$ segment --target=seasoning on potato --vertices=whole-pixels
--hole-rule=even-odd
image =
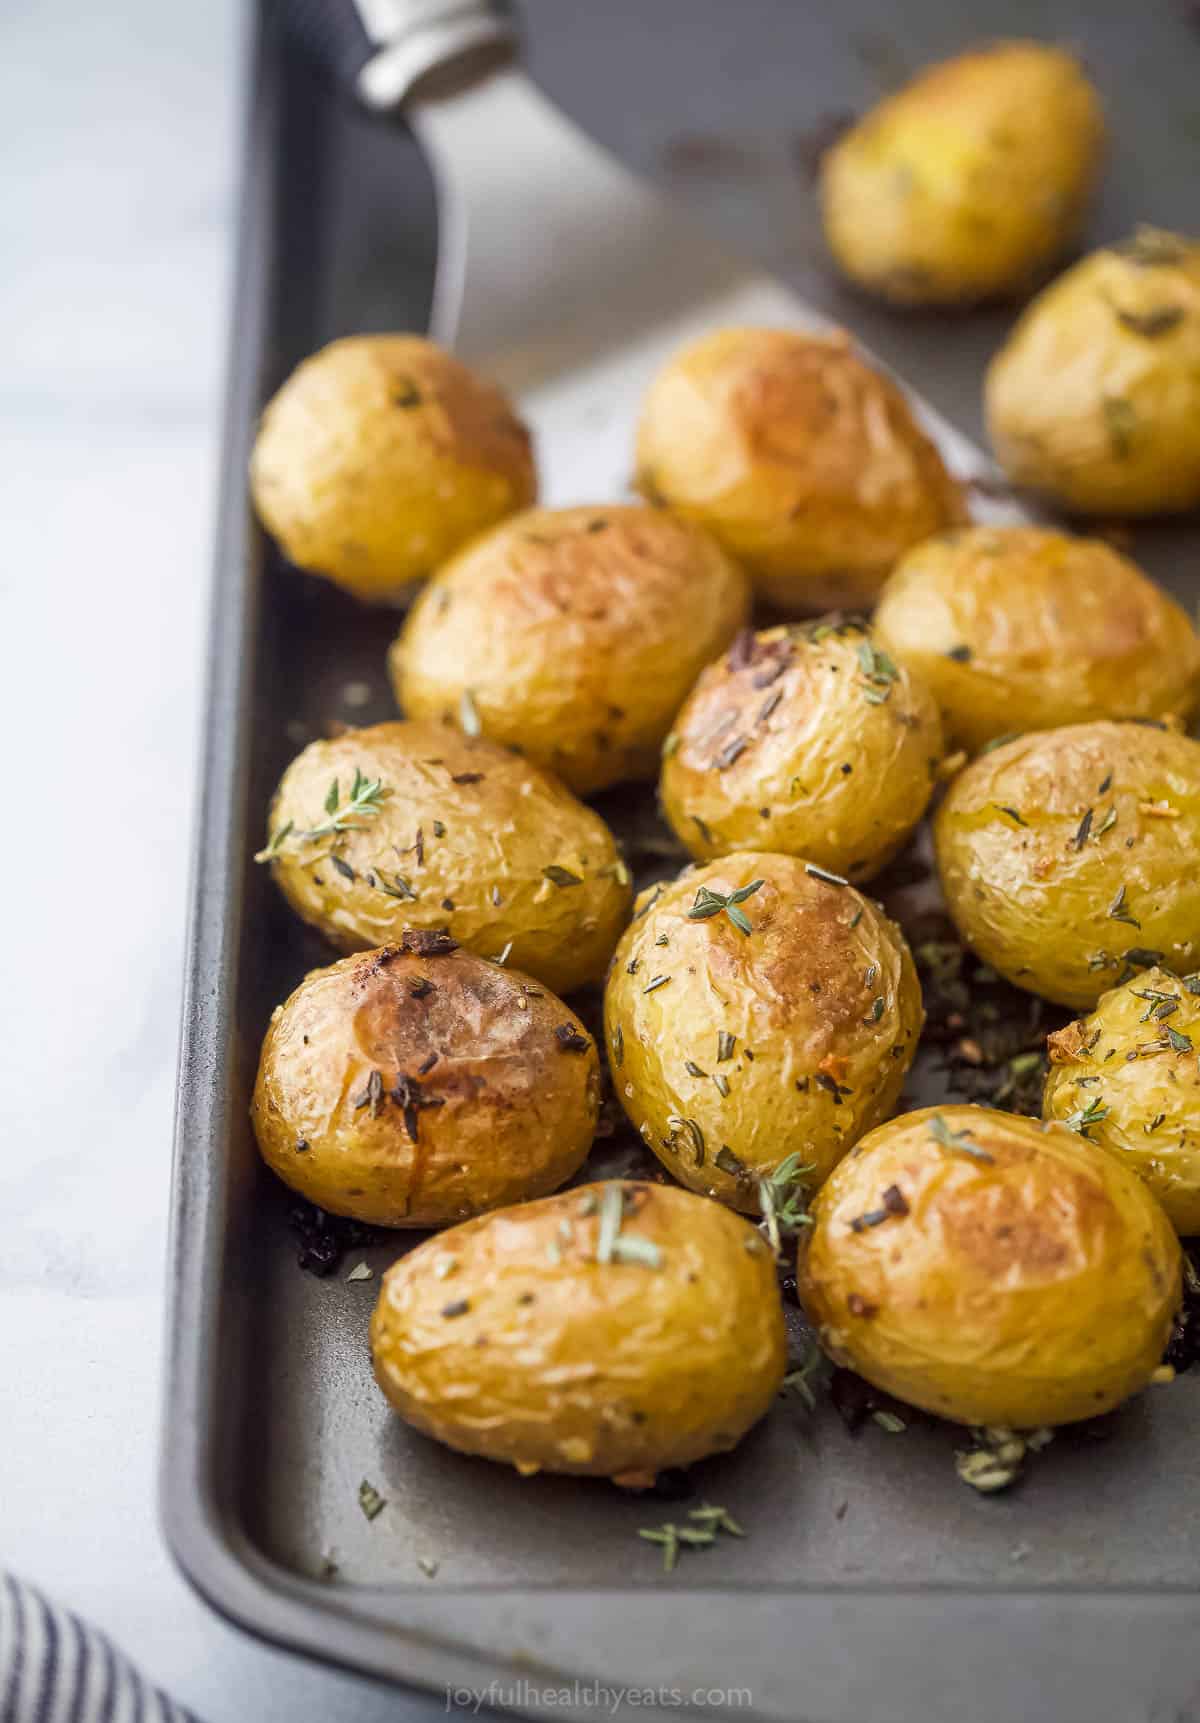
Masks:
[[[404,1420],[455,1449],[512,1465],[524,1474],[545,1471],[612,1477],[618,1482],[650,1484],[654,1473],[730,1449],[770,1407],[785,1371],[785,1328],[771,1253],[752,1226],[722,1207],[666,1185],[614,1182],[586,1186],[472,1220],[421,1245],[388,1270],[372,1323],[371,1342],[377,1381]]]
[[[988,369],[985,390],[988,431],[1000,464],[1016,483],[1042,493],[1070,511],[1099,516],[1138,516],[1185,511],[1200,504],[1200,241],[1144,227],[1130,241],[1091,253],[1035,298]]]
[[[1099,722],[1040,732],[1002,743],[983,754],[952,781],[934,821],[935,852],[947,906],[962,936],[985,962],[1021,988],[1068,1006],[1089,1008],[1115,983],[1158,963],[1185,973],[1200,966],[1200,744],[1155,723]]]
[[[562,994],[601,977],[627,917],[630,876],[606,824],[554,778],[504,748],[438,723],[393,721],[312,743],[287,767],[272,804],[267,845],[261,854],[293,909],[345,952],[397,942],[407,930],[441,931],[480,956],[507,961]]]
[[[759,849],[799,856],[860,882],[870,879],[903,846],[926,809],[942,754],[942,725],[934,699],[918,677],[893,662],[864,623],[829,620],[813,625],[787,625],[738,636],[728,654],[705,670],[677,717],[662,766],[661,797],[666,818],[695,859],[704,860],[740,849]]]
[[[654,380],[643,405],[637,440],[637,486],[643,494],[709,530],[747,568],[764,598],[791,614],[870,605],[896,559],[913,544],[965,518],[960,490],[896,386],[859,357],[844,332],[820,337],[782,329],[726,328],[701,338],[673,358]]]
[[[291,561],[369,601],[395,601],[475,534],[536,499],[537,482],[529,434],[500,390],[429,341],[414,335],[368,335],[336,340],[299,365],[265,408],[251,460],[251,488],[258,515]]]
[[[920,990],[911,955],[899,930],[840,876],[795,857],[741,852],[692,871],[644,895],[614,958],[606,987],[605,1032],[614,1087],[630,1120],[662,1163],[688,1187],[751,1213],[795,1194],[775,1189],[774,1175],[795,1156],[796,1184],[817,1186],[859,1136],[886,1116],[898,1099],[924,1021]]]
[[[801,1241],[797,1276],[801,1299],[831,1357],[902,1400],[961,1424],[1021,1429],[1069,1423],[1107,1412],[1146,1385],[1161,1360],[1181,1297],[1181,1253],[1168,1219],[1143,1183],[1115,1157],[1064,1128],[982,1107],[949,1105],[903,1115],[866,1136],[835,1171],[812,1205],[813,1225]]]
[[[1182,978],[1155,966],[1103,994],[1093,1012],[1049,1037],[1050,1068],[1044,1092],[1044,1116],[1062,1123],[1115,1154],[1144,1180],[1181,1236],[1200,1232],[1200,973]]]
[[[877,639],[894,659],[914,672],[932,692],[941,709],[949,745],[974,752],[1002,735],[1099,719],[1190,715],[1200,693],[1200,640],[1187,613],[1125,557],[1104,542],[1031,526],[978,526],[941,535],[907,553],[886,583],[873,621]]]
[[[390,654],[390,668],[398,701],[411,717],[461,720],[465,711],[491,739],[520,748],[527,757],[557,773],[578,794],[588,794],[622,780],[653,777],[672,718],[702,667],[726,646],[746,619],[750,596],[745,576],[706,533],[644,505],[527,511],[476,541],[444,568],[422,593]]]
[[[1037,40],[996,41],[930,67],[872,109],[833,145],[821,161],[820,192],[826,239],[841,270],[859,285],[893,302],[910,305],[966,304],[1027,289],[1076,237],[1099,173],[1106,133],[1097,93],[1072,54]]]
[[[324,1209],[382,1227],[432,1227],[553,1191],[579,1168],[591,1147],[600,1101],[599,1062],[594,1042],[568,1006],[530,978],[463,951],[410,934],[402,943],[354,955],[308,975],[283,1006],[276,1008],[262,1051],[251,1111],[261,1153],[284,1182]]]

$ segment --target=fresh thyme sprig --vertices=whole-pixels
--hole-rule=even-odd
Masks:
[[[729,894],[718,893],[703,885],[699,887],[693,905],[686,913],[688,919],[705,920],[715,916],[723,911],[738,930],[748,937],[753,931],[753,925],[745,913],[738,906],[758,891],[764,883],[763,879],[758,879]]]
[[[813,1222],[807,1211],[808,1188],[803,1179],[814,1170],[813,1165],[803,1163],[801,1153],[794,1152],[781,1161],[773,1171],[758,1180],[758,1200],[763,1219],[761,1225],[774,1253],[778,1258],[782,1253],[783,1235],[794,1235]]]
[[[310,829],[296,831],[294,821],[290,820],[272,834],[266,847],[254,856],[256,863],[274,859],[291,836],[297,843],[306,844],[322,838],[358,828],[363,820],[376,816],[380,811],[382,802],[390,792],[381,779],[368,779],[357,765],[347,801],[342,803],[340,781],[337,777],[331,783],[323,805],[327,819]]]

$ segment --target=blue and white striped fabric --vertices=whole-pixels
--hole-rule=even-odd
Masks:
[[[0,1723],[196,1723],[194,1718],[157,1689],[150,1686],[104,1635],[48,1601],[41,1593],[7,1573],[0,1576]]]

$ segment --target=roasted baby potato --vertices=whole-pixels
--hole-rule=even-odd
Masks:
[[[1102,993],[1133,970],[1161,963],[1185,973],[1200,964],[1200,744],[1156,724],[1098,722],[1036,733],[1000,744],[974,761],[951,784],[934,821],[935,853],[947,906],[962,936],[985,962],[1020,987],[1071,1007],[1092,1007]]]
[[[384,1227],[433,1227],[555,1190],[581,1166],[593,1139],[601,1094],[597,1048],[577,1017],[558,999],[528,977],[459,949],[430,955],[428,939],[417,933],[379,950],[356,954],[310,974],[274,1014],[262,1051],[251,1114],[261,1153],[284,1182],[324,1209]]]
[[[619,1483],[650,1484],[654,1473],[732,1448],[771,1405],[785,1372],[785,1328],[771,1253],[753,1228],[721,1207],[666,1185],[612,1182],[588,1186],[467,1222],[401,1258],[385,1277],[370,1331],[375,1370],[382,1391],[406,1422],[456,1449],[513,1465],[523,1474],[545,1471],[614,1477]]]
[[[475,534],[535,500],[537,485],[530,438],[501,391],[429,341],[414,335],[371,335],[337,340],[298,366],[264,410],[251,461],[251,488],[258,515],[292,561],[368,600],[393,602]]]
[[[739,852],[644,893],[614,959],[605,990],[605,1030],[614,1087],[628,1115],[654,1153],[681,1183],[748,1212],[756,1212],[771,1195],[762,1188],[783,1164],[798,1154],[807,1186],[818,1185],[857,1138],[887,1115],[897,1101],[924,1020],[919,984],[904,937],[878,908],[837,877],[791,856]]]
[[[703,337],[675,356],[654,380],[643,406],[637,441],[637,487],[648,498],[705,527],[747,568],[763,596],[791,614],[870,604],[898,556],[919,541],[965,517],[960,492],[931,440],[920,430],[900,389],[858,357],[845,333],[819,337],[781,329],[727,328]]]
[[[1103,542],[1030,526],[980,526],[938,536],[906,554],[885,585],[873,623],[882,647],[926,683],[941,709],[950,745],[974,752],[1001,735],[1105,718],[1187,716],[1195,706],[1200,685],[1200,641],[1188,615],[1129,560]]]
[[[745,576],[706,534],[645,505],[531,510],[497,528],[456,557],[423,591],[392,651],[389,664],[398,701],[410,716],[476,722],[484,734],[554,771],[580,795],[623,780],[653,777],[672,718],[703,665],[726,646],[747,617],[750,596]]]
[[[955,1105],[905,1114],[866,1136],[835,1171],[812,1205],[814,1224],[799,1246],[798,1285],[804,1305],[831,1357],[898,1398],[958,1423],[1024,1429],[1074,1422],[1108,1411],[1144,1387],[1161,1360],[1181,1297],[1181,1252],[1166,1216],[1144,1185],[1116,1158],[1061,1127],[981,1107]]]
[[[433,723],[394,721],[311,743],[287,768],[272,804],[269,841],[257,859],[269,862],[276,881],[295,911],[345,952],[395,943],[407,930],[440,931],[481,956],[508,961],[561,994],[601,977],[627,916],[630,877],[606,825],[550,775],[494,743]]]
[[[865,115],[822,157],[820,191],[826,239],[840,268],[859,285],[893,302],[910,305],[956,305],[1026,290],[1077,235],[1104,154],[1104,123],[1097,94],[1072,55],[1043,41],[998,41],[928,68]]]
[[[1092,515],[1138,516],[1185,511],[1200,504],[1200,242],[1158,230],[1143,229],[1129,242],[1097,251],[1066,272],[1033,301],[988,369],[985,388],[988,429],[998,460],[1015,483],[1044,494],[1069,510]]]
[[[1198,974],[1182,979],[1158,967],[1144,971],[1101,996],[1094,1013],[1049,1036],[1050,1068],[1044,1095],[1044,1117],[1062,1122],[1112,1152],[1144,1179],[1180,1235],[1200,1234],[1200,981]]]
[[[937,705],[919,678],[896,666],[861,623],[826,623],[777,627],[738,637],[729,653],[705,670],[676,720],[663,764],[661,786],[663,812],[681,840],[698,861],[740,849],[760,849],[799,856],[860,882],[869,879],[900,849],[925,812],[943,750]]]

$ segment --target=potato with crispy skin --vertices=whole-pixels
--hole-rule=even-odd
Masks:
[[[785,1331],[772,1254],[752,1226],[722,1207],[666,1185],[615,1182],[592,1185],[469,1221],[401,1258],[386,1275],[370,1330],[376,1380],[396,1411],[414,1427],[458,1450],[512,1465],[523,1474],[547,1471],[614,1478],[618,1483],[649,1484],[655,1474],[732,1448],[771,1405],[785,1373]]]
[[[396,945],[352,956],[310,974],[274,1014],[264,1043],[250,1113],[263,1158],[289,1186],[330,1212],[389,1227],[439,1227],[493,1208],[546,1194],[565,1182],[583,1162],[593,1138],[600,1100],[599,1062],[594,1041],[563,1002],[526,976],[447,945],[446,939],[413,932]]]
[[[1028,289],[1076,236],[1098,178],[1106,132],[1098,96],[1075,57],[1052,44],[1024,39],[990,43],[926,68],[901,89],[877,104],[828,150],[821,162],[820,189],[825,236],[838,265],[856,284],[893,302],[906,305],[961,305]]]
[[[697,861],[745,848],[800,856],[861,883],[876,874],[909,838],[928,804],[943,751],[941,723],[935,700],[919,678],[893,662],[864,624],[829,621],[814,625],[787,625],[739,636],[729,653],[705,670],[677,717],[664,758],[661,782],[662,809],[676,833]]]
[[[989,366],[985,384],[987,426],[999,462],[1015,483],[1043,494],[1067,510],[1089,515],[1125,517],[1183,512],[1200,505],[1200,241],[1159,230],[1142,228],[1130,241],[1093,252],[1051,284],[1033,301]]]
[[[895,1106],[923,1024],[921,993],[911,956],[901,933],[876,906],[839,878],[791,856],[739,853],[680,875],[674,882],[644,894],[613,960],[605,996],[605,1031],[614,1088],[635,1128],[671,1173],[690,1188],[752,1213],[764,1203],[763,1185],[794,1155],[800,1156],[808,1186],[819,1184],[850,1146]]]
[[[1098,722],[1036,733],[1008,741],[983,754],[953,780],[934,820],[935,852],[946,904],[962,936],[983,960],[1016,985],[1068,1006],[1091,1008],[1102,992],[1134,970],[1161,962],[1184,972],[1200,966],[1200,744],[1155,724]]]
[[[962,1424],[1023,1429],[1074,1422],[1107,1412],[1146,1385],[1161,1360],[1181,1297],[1181,1257],[1177,1240],[1161,1208],[1138,1178],[1112,1155],[1062,1128],[987,1108],[957,1105],[905,1114],[866,1136],[835,1171],[812,1205],[814,1224],[799,1244],[798,1283],[801,1299],[829,1356],[902,1400]]]
[[[629,873],[604,822],[550,775],[496,744],[441,724],[394,721],[312,743],[287,767],[272,804],[268,842],[261,854],[293,909],[345,952],[396,942],[407,929],[446,930],[460,944],[484,957],[506,960],[561,993],[600,979],[624,924],[630,896]]]
[[[409,716],[461,722],[465,712],[487,735],[557,773],[577,794],[589,794],[619,781],[653,777],[672,718],[702,667],[730,642],[749,612],[749,589],[744,575],[709,536],[661,511],[639,505],[529,510],[480,538],[448,564],[423,590],[388,660],[398,701]]]
[[[937,536],[905,555],[886,583],[873,621],[877,636],[888,652],[922,679],[941,707],[950,743],[973,753],[1001,735],[1105,718],[1188,716],[1200,696],[1200,640],[1187,613],[1125,557],[1102,541],[1031,526],[980,526]]]
[[[1144,1180],[1181,1236],[1200,1232],[1200,974],[1181,978],[1161,968],[1148,969],[1102,995],[1094,1012],[1048,1037],[1050,1064],[1044,1095],[1044,1117],[1062,1122],[1117,1156]]]
[[[965,518],[961,492],[895,384],[865,363],[843,332],[822,336],[769,328],[725,328],[701,338],[676,355],[654,379],[643,405],[637,439],[637,487],[643,494],[707,529],[747,568],[763,597],[791,614],[870,605],[893,564],[911,545]]]
[[[251,459],[251,489],[259,516],[291,561],[370,601],[396,601],[472,536],[535,500],[537,487],[530,437],[500,390],[428,340],[414,335],[365,335],[336,340],[299,365],[266,406]]]

